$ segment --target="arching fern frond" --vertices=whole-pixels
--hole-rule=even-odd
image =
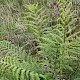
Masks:
[[[38,69],[35,65],[34,63],[33,67],[31,66],[33,63],[29,64],[28,62],[22,61],[16,57],[7,56],[3,58],[0,60],[0,75],[2,75],[2,76],[7,78],[11,80],[30,80],[28,79],[33,80],[42,80],[40,79],[45,80],[46,80],[46,78],[43,74],[43,76],[41,76],[42,74],[36,72],[34,68],[34,65],[36,69]]]

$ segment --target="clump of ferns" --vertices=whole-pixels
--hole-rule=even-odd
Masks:
[[[26,11],[22,12],[22,22],[24,26],[26,26],[28,34],[27,32],[28,36],[28,40],[30,41],[26,43],[28,47],[29,45],[31,48],[32,49],[28,48],[30,49],[29,52],[30,53],[34,54],[37,53],[38,50],[37,47],[39,40],[39,36],[43,36],[42,35],[46,28],[46,26],[48,22],[48,17],[46,9],[44,6],[40,7],[37,2],[37,4],[34,3],[34,4],[25,5],[24,8],[25,6],[25,10]]]
[[[2,77],[5,77],[11,80],[30,80],[28,79],[33,80],[46,80],[46,78],[42,73],[41,75],[40,70],[38,73],[38,68],[36,63],[34,62],[29,63],[24,61],[23,59],[23,61],[16,57],[8,56],[6,56],[0,60],[0,75],[2,75]]]
[[[54,75],[53,76],[54,76],[55,80],[57,80],[57,79],[63,79],[63,78],[67,78],[68,79],[70,75],[67,76],[67,77],[64,76],[67,74],[67,72],[69,72],[69,74],[73,73],[75,71],[74,68],[76,66],[78,67],[78,65],[76,64],[77,61],[79,61],[79,59],[78,56],[80,56],[80,41],[76,39],[76,37],[77,35],[80,35],[80,31],[75,33],[76,25],[74,25],[77,19],[78,19],[73,17],[74,16],[74,11],[71,11],[71,8],[72,8],[72,3],[67,0],[65,1],[65,0],[59,0],[60,2],[59,3],[60,10],[59,11],[60,11],[60,17],[58,18],[58,23],[55,26],[53,26],[50,28],[51,29],[46,31],[46,33],[42,35],[42,37],[41,37],[41,42],[39,46],[41,49],[40,53],[44,53],[44,54],[49,59],[50,65],[51,68],[53,68]],[[76,65],[74,66],[75,63]]]

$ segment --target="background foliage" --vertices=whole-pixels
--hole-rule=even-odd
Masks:
[[[0,80],[80,80],[80,8],[80,0],[0,0]]]

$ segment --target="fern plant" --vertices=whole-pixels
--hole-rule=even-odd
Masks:
[[[59,4],[60,10],[59,8],[60,14],[60,18],[59,16],[57,25],[51,27],[49,31],[48,29],[45,34],[41,37],[41,42],[39,46],[41,49],[42,50],[38,52],[40,53],[44,53],[46,57],[48,57],[49,60],[51,64],[50,68],[52,66],[55,80],[59,80],[57,79],[61,80],[64,79],[68,80],[69,78],[68,79],[69,74],[67,77],[66,73],[67,75],[67,71],[66,71],[67,69],[69,73],[70,71],[70,74],[74,72],[74,69],[72,65],[73,61],[77,61],[79,60],[77,56],[80,54],[80,41],[76,39],[76,36],[80,34],[80,31],[75,33],[76,26],[75,23],[77,19],[78,18],[73,17],[74,15],[74,11],[71,11],[72,5],[72,3],[67,0],[59,0]],[[66,78],[65,76],[66,74]]]

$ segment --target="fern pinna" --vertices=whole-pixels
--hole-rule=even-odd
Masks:
[[[78,61],[79,60],[77,56],[78,55],[80,55],[80,41],[76,39],[76,36],[80,34],[80,31],[75,33],[76,26],[75,23],[77,19],[78,18],[73,17],[74,15],[74,11],[70,10],[72,9],[72,3],[67,0],[59,0],[59,4],[58,4],[60,8],[59,10],[60,14],[60,17],[58,19],[58,23],[54,26],[51,27],[49,31],[48,29],[44,35],[42,35],[41,40],[41,42],[39,46],[41,49],[40,53],[44,53],[47,58],[49,59],[50,63],[53,63],[53,65],[50,65],[53,67],[53,71],[55,80],[59,80],[57,79],[61,80],[64,79],[68,80],[70,77],[70,75],[67,75],[67,77],[64,76],[69,73],[67,73],[66,69],[67,70],[69,70],[67,71],[71,73],[69,74],[73,73],[74,71],[74,67],[73,69],[72,64],[74,61]]]

